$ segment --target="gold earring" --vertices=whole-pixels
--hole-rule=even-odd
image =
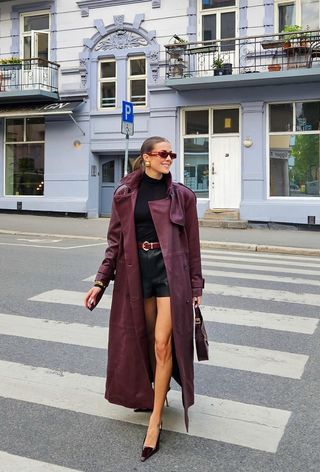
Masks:
[[[150,162],[149,161],[145,161],[145,166],[148,167],[150,166]]]

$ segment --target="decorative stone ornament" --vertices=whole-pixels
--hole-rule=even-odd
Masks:
[[[110,34],[105,38],[99,41],[95,48],[95,51],[99,51],[101,50],[105,51],[115,49],[127,49],[131,48],[147,46],[149,42],[144,38],[136,33],[125,30],[119,30]]]

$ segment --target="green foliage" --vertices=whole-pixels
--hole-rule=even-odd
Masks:
[[[215,59],[214,60],[212,66],[213,69],[220,69],[222,68],[224,63],[224,59],[220,56],[219,56]]]
[[[290,180],[300,186],[305,184],[307,182],[319,180],[320,156],[320,142],[319,135],[301,135],[296,136],[294,145],[292,148],[291,154],[294,158],[294,165],[292,169],[290,169]]]
[[[21,59],[16,57],[12,57],[8,58],[0,59],[0,64],[4,65],[9,64],[21,64]]]

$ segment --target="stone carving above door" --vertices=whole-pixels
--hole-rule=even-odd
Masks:
[[[147,46],[149,42],[145,38],[138,34],[134,32],[122,29],[110,34],[98,42],[95,47],[95,51],[104,51],[116,49],[127,49],[131,48]]]

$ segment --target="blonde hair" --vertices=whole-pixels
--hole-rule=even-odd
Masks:
[[[133,164],[133,171],[138,170],[136,169],[144,168],[144,163],[143,154],[145,154],[151,152],[154,148],[155,144],[163,142],[169,142],[168,139],[158,136],[152,136],[154,137],[147,138],[143,143],[140,150],[140,154]]]

